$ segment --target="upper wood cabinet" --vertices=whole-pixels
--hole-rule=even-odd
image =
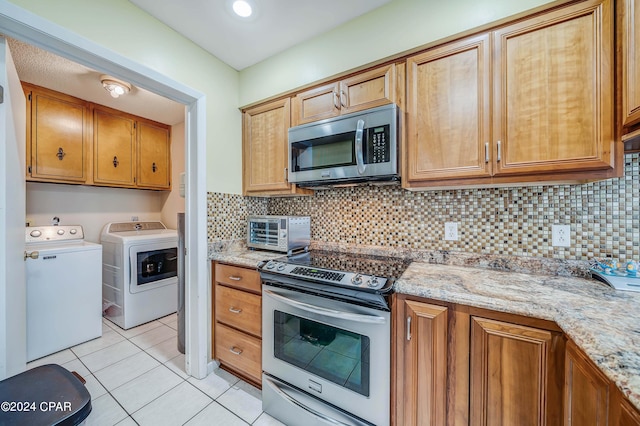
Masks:
[[[622,55],[622,125],[628,126],[640,123],[640,7],[640,0],[625,0],[619,2],[619,8],[621,32],[620,32]]]
[[[94,162],[94,182],[98,184],[113,185],[127,187],[134,187],[136,174],[135,167],[136,140],[135,125],[135,120],[131,117],[105,107],[95,106],[93,114]]]
[[[89,152],[90,148],[89,135],[90,119],[89,104],[82,100],[42,88],[25,84],[24,89],[27,96],[27,180],[82,183],[87,182],[89,171]]]
[[[486,33],[453,42],[407,58],[407,129],[403,185],[407,188],[451,185],[587,179],[615,176],[616,154],[622,151],[614,142],[613,4],[611,0],[592,0],[553,10]]]
[[[136,125],[137,129],[137,164],[138,178],[137,183],[139,187],[155,189],[170,189],[171,168],[170,153],[170,127],[161,124],[145,120],[138,120]]]
[[[297,94],[293,100],[293,114],[292,125],[295,126],[327,118],[333,117],[395,102],[396,69],[393,63],[363,72],[337,82],[329,83]]]
[[[493,82],[494,92],[493,118],[494,160],[496,175],[551,173],[580,171],[611,168],[614,164],[614,79],[614,12],[612,0],[592,0],[557,10],[504,27],[494,32]]]
[[[290,99],[286,98],[270,102],[243,111],[243,194],[260,196],[279,195],[308,194],[309,190],[303,190],[288,182],[288,130],[290,126]]]

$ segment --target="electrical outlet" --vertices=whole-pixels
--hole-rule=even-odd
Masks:
[[[557,247],[570,247],[571,243],[571,238],[570,225],[552,225],[552,246]]]
[[[458,239],[458,234],[457,223],[455,222],[445,222],[444,230],[445,234],[444,239],[450,241],[457,241]]]

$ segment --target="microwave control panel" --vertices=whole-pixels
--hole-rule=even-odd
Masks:
[[[383,125],[370,128],[367,129],[367,149],[365,155],[365,164],[384,163],[390,161],[390,125]]]

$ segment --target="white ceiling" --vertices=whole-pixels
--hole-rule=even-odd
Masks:
[[[140,88],[133,87],[130,93],[116,99],[111,97],[103,87],[100,81],[101,73],[56,55],[23,42],[7,37],[9,46],[20,80],[73,96],[91,102],[109,107],[163,123],[173,125],[184,122],[185,116],[185,107],[181,104],[162,97]]]
[[[245,20],[234,16],[230,9],[231,0],[129,0],[134,4],[186,37],[235,69],[242,70],[288,48],[329,30],[385,4],[392,0],[252,0],[256,5],[256,16]]]

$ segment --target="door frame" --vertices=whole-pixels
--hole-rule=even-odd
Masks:
[[[187,374],[199,378],[205,377],[215,366],[209,354],[208,311],[208,274],[206,186],[206,97],[204,93],[193,89],[154,70],[123,56],[4,0],[0,0],[0,33],[36,46],[98,71],[120,78],[137,86],[185,105],[185,174],[186,178],[185,205],[185,279],[186,285],[185,302],[186,346],[185,367]]]

